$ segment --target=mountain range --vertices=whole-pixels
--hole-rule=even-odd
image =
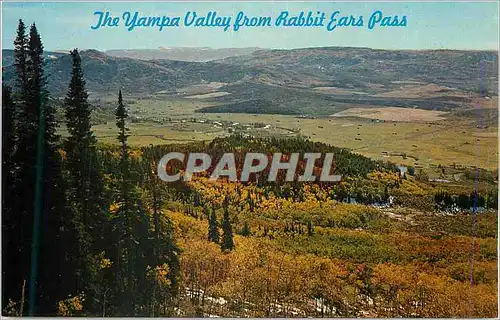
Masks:
[[[390,50],[378,50],[366,48],[326,47],[286,50],[272,50],[255,48],[206,50],[189,48],[184,61],[172,59],[178,55],[182,55],[182,49],[170,50],[115,50],[108,52],[86,50],[81,52],[87,87],[92,98],[115,94],[120,89],[128,95],[145,97],[153,95],[186,95],[186,88],[204,88],[196,94],[208,94],[203,99],[214,104],[199,111],[206,112],[229,112],[304,114],[328,114],[352,105],[417,107],[427,109],[451,110],[469,102],[476,95],[498,95],[498,53],[491,51],[429,50],[425,51]],[[70,77],[71,57],[65,52],[46,52],[46,69],[48,88],[52,96],[63,96],[67,89]],[[14,77],[13,50],[3,50],[3,78],[8,83],[12,83]]]
[[[143,60],[165,59],[172,60],[196,62],[204,62],[249,54],[262,49],[250,47],[246,48],[229,48],[215,49],[204,47],[161,47],[157,49],[135,49],[131,50],[119,49],[105,51],[105,54],[116,57],[125,57]]]

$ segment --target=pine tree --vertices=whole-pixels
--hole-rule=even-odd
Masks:
[[[67,228],[74,231],[74,235],[68,234],[67,240],[73,242],[77,241],[73,248],[79,281],[73,289],[75,293],[85,291],[87,295],[87,301],[90,305],[86,308],[92,310],[92,304],[96,304],[95,291],[102,291],[101,286],[104,285],[97,280],[96,267],[99,263],[100,252],[104,246],[103,236],[105,232],[104,225],[106,221],[105,211],[104,186],[101,166],[95,146],[96,140],[91,129],[90,117],[91,112],[81,66],[81,60],[78,50],[76,49],[70,52],[72,59],[72,75],[67,95],[65,101],[65,113],[66,123],[69,135],[65,141],[66,159],[66,165],[69,175],[68,201],[72,211],[72,225]]]
[[[67,128],[70,136],[66,139],[66,146],[68,151],[83,152],[87,150],[95,144],[96,140],[91,130],[90,118],[91,112],[90,106],[88,102],[88,94],[85,88],[85,82],[81,65],[81,58],[77,49],[75,49],[70,52],[72,59],[72,74],[67,95],[65,101],[65,112]]]
[[[251,234],[251,230],[248,224],[249,223],[245,221],[244,225],[240,233],[240,235],[244,236],[247,237],[245,236],[250,236]]]
[[[137,305],[143,297],[138,294],[146,283],[147,253],[150,238],[148,233],[149,227],[149,221],[146,211],[135,186],[132,182],[131,166],[127,142],[128,137],[126,123],[128,115],[120,90],[117,109],[115,113],[117,126],[119,131],[117,138],[121,145],[120,170],[118,198],[119,208],[115,220],[116,248],[114,256],[117,294],[115,296],[116,313],[120,315],[135,315]]]
[[[210,221],[210,211],[207,205],[204,205],[203,208],[203,213],[202,217],[208,219],[206,220]]]
[[[313,228],[312,221],[310,220],[308,220],[307,223],[308,236],[312,236],[313,234]]]
[[[33,146],[36,140],[36,114],[27,111],[27,67],[28,59],[27,55],[28,45],[28,39],[23,21],[19,20],[16,38],[14,42],[14,64],[16,68],[16,87],[13,92],[18,93],[18,107],[23,114],[18,114],[19,121],[15,124],[19,133],[16,143],[16,151],[13,161],[15,165],[12,172],[14,181],[3,193],[5,201],[2,205],[2,237],[9,241],[3,241],[2,250],[3,263],[2,274],[2,304],[6,305],[9,298],[19,297],[19,287],[29,278],[30,238],[32,233],[33,217],[33,207],[34,191],[32,186],[34,182],[35,150]],[[3,111],[9,105],[7,98],[3,103]],[[12,212],[12,219],[8,216],[8,211]],[[7,133],[4,128],[3,133]],[[9,197],[6,192],[9,192]]]
[[[216,213],[215,206],[213,206],[212,211],[210,215],[209,224],[208,237],[208,241],[214,242],[215,243],[219,243],[219,234],[217,218]]]
[[[30,26],[30,33],[27,48],[26,73],[27,77],[25,89],[21,88],[21,96],[26,97],[25,105],[21,105],[19,127],[19,164],[21,168],[20,177],[22,181],[20,188],[23,201],[19,211],[21,218],[30,227],[24,227],[23,253],[20,274],[23,275],[30,271],[28,291],[29,297],[29,314],[34,315],[49,315],[55,313],[56,302],[64,298],[64,288],[63,274],[72,272],[64,267],[64,260],[66,255],[64,243],[61,239],[61,232],[65,213],[67,209],[64,199],[64,182],[61,171],[60,155],[58,151],[58,137],[56,131],[55,111],[53,105],[48,103],[48,94],[45,88],[46,81],[44,73],[43,45],[35,24]],[[18,78],[22,79],[23,75],[18,73]],[[21,72],[22,68],[17,71]]]
[[[230,251],[234,249],[234,246],[232,230],[229,214],[228,209],[228,203],[225,203],[223,207],[224,211],[222,225],[222,229],[223,231],[221,249],[224,251]]]
[[[21,101],[26,104],[26,98],[28,82],[28,65],[27,67],[28,59],[28,38],[26,34],[26,28],[24,23],[20,18],[18,25],[17,33],[16,37],[14,41],[14,64],[16,68],[17,76],[16,80],[17,86],[21,95]]]
[[[121,90],[119,90],[118,105],[115,113],[116,119],[116,125],[119,131],[117,138],[121,145],[120,168],[120,189],[118,192],[119,209],[114,220],[116,227],[114,228],[116,235],[116,254],[113,259],[116,277],[116,294],[114,303],[117,307],[121,305],[126,306],[126,310],[121,310],[127,314],[130,312],[131,304],[130,296],[131,292],[126,292],[131,285],[130,275],[132,266],[130,264],[130,254],[129,252],[131,235],[129,215],[131,209],[130,204],[127,165],[128,159],[127,134],[126,119],[128,115],[123,102]]]
[[[121,149],[122,153],[121,157],[122,171],[122,175],[126,175],[126,168],[128,157],[127,145],[128,133],[129,129],[126,126],[125,122],[128,117],[128,113],[124,105],[123,100],[122,93],[120,89],[118,100],[118,106],[115,113],[116,119],[116,125],[119,129],[119,133],[117,138],[121,145]]]
[[[387,184],[384,189],[384,202],[388,202],[389,198],[389,192]]]

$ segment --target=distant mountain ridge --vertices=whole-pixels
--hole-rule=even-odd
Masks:
[[[243,55],[247,55],[262,49],[257,47],[239,48],[229,48],[215,49],[204,47],[174,47],[170,48],[166,47],[161,47],[157,49],[134,49],[128,50],[124,49],[108,50],[104,52],[107,54],[116,57],[125,57],[143,60],[152,60],[163,59],[194,62],[205,62],[214,60],[218,60],[231,57],[235,57]]]
[[[353,105],[366,106],[398,106],[440,110],[451,110],[471,101],[470,97],[482,90],[484,95],[498,95],[498,56],[496,52],[488,51],[433,50],[419,51],[377,50],[366,48],[325,47],[288,50],[255,50],[247,54],[235,55],[211,61],[197,62],[157,59],[148,60],[128,57],[119,57],[95,50],[81,51],[83,68],[91,98],[115,94],[120,89],[128,95],[147,96],[162,94],[186,95],[190,86],[205,86],[212,82],[221,84],[202,93],[222,92],[206,97],[204,101],[212,102],[214,106],[200,110],[204,112],[229,112],[327,115]],[[46,73],[48,77],[48,88],[52,96],[63,96],[66,92],[70,78],[71,60],[68,54],[57,52],[46,52]],[[11,83],[14,77],[13,50],[3,50],[4,81]]]
[[[128,94],[141,95],[145,96],[160,91],[172,91],[179,88],[201,83],[215,81],[236,81],[249,73],[250,67],[242,68],[231,65],[225,65],[221,69],[221,64],[212,62],[192,62],[168,60],[144,60],[129,58],[114,57],[97,50],[80,51],[82,59],[82,64],[89,93],[95,96],[110,94],[121,89]],[[54,96],[61,96],[65,94],[70,80],[71,64],[71,58],[69,54],[45,52],[46,66],[46,72],[49,92]],[[3,55],[4,76],[5,82],[11,83],[15,76],[15,69],[13,65],[13,50],[4,50]]]
[[[3,49],[2,52],[2,65],[4,68],[13,64],[14,62],[14,50],[10,49]],[[44,54],[45,58],[48,59],[58,58],[63,56],[69,54],[69,50],[68,52],[62,51],[45,51]]]

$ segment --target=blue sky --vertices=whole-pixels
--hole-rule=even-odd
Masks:
[[[66,2],[30,3],[3,2],[2,44],[4,48],[12,48],[18,19],[23,19],[27,25],[36,22],[46,50],[67,50],[72,48],[105,50],[114,49],[154,49],[160,47],[210,47],[214,48],[237,47],[288,48],[328,46],[348,46],[390,49],[449,49],[496,50],[498,46],[498,2],[469,3],[461,2],[325,2],[212,2],[183,3],[177,2],[152,2],[146,3],[108,2],[70,3]],[[195,11],[200,15],[212,10],[223,16],[234,16],[239,10],[250,16],[276,16],[284,10],[297,14],[301,11],[324,11],[328,18],[331,13],[338,10],[341,15],[363,15],[366,24],[369,16],[376,10],[380,10],[386,15],[407,15],[408,26],[398,28],[339,28],[329,33],[325,28],[244,28],[237,32],[225,31],[221,28],[165,28],[161,32],[156,28],[138,28],[130,32],[125,27],[91,30],[90,26],[96,24],[95,11],[109,11],[112,15],[119,16],[126,11],[146,16],[181,16],[181,20],[187,11]]]

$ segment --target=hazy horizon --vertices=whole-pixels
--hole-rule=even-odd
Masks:
[[[220,47],[220,48],[201,46],[175,46],[151,48],[122,48],[100,49],[95,47],[89,48],[85,48],[75,47],[80,51],[84,51],[93,50],[101,52],[118,51],[167,51],[170,49],[198,49],[219,50],[242,49],[272,50],[281,50],[286,51],[306,49],[336,48],[355,49],[363,49],[387,51],[472,51],[470,52],[479,51],[498,52],[498,49],[466,49],[444,48],[438,48],[440,49],[433,48],[411,49],[402,48],[400,49],[391,49],[371,47],[353,46],[337,46],[334,45],[330,46],[317,46],[303,47],[289,48],[267,47],[256,47],[252,46],[242,47]],[[69,52],[75,48],[65,49],[50,49],[44,48],[44,52]],[[14,50],[14,47],[6,48],[5,47],[1,50]]]
[[[214,49],[258,47],[268,49],[291,49],[315,47],[365,47],[374,49],[397,50],[498,50],[499,29],[498,2],[465,3],[461,2],[366,2],[362,3],[344,2],[337,3],[317,2],[242,2],[238,3],[172,2],[119,3],[115,2],[50,2],[26,3],[2,2],[2,48],[12,48],[18,22],[22,18],[27,26],[35,21],[45,47],[49,51],[66,50],[70,48],[94,48],[100,51],[143,49],[156,49],[160,47],[210,47]],[[364,16],[366,20],[376,10],[382,11],[385,16],[406,15],[408,19],[407,27],[377,27],[371,30],[366,27],[339,27],[329,33],[324,27],[244,27],[238,31],[216,27],[167,27],[160,31],[156,28],[137,28],[129,32],[124,26],[93,29],[89,28],[96,24],[95,11],[108,12],[115,17],[120,17],[123,12],[138,12],[142,16],[182,16],[189,11],[196,11],[200,17],[216,10],[218,16],[233,16],[240,10],[250,17],[271,16],[275,17],[284,10],[295,16],[301,12],[324,12],[328,15],[337,10],[341,16]]]

